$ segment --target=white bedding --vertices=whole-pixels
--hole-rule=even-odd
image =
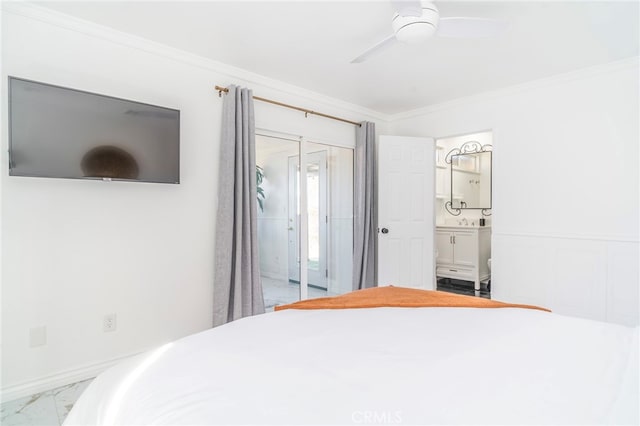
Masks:
[[[340,310],[287,310],[244,319],[218,328],[195,334],[121,363],[97,377],[76,403],[64,425],[331,424],[638,424],[638,329],[557,315],[529,309],[427,308],[373,308]]]

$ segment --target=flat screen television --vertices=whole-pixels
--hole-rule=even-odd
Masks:
[[[17,176],[134,181],[178,184],[180,180],[180,111],[133,101],[13,77],[9,77],[9,146],[10,176]]]

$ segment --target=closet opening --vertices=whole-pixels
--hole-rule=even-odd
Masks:
[[[258,246],[260,262],[260,272],[266,311],[272,311],[275,306],[306,299],[343,294],[352,291],[353,222],[353,148],[313,142],[301,137],[285,135],[275,135],[270,132],[259,132],[256,136],[256,177],[258,185]]]

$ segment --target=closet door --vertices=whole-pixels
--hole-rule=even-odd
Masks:
[[[261,134],[256,134],[256,181],[258,189],[258,201],[257,224],[260,271],[266,310],[271,311],[277,306],[305,299],[343,294],[352,290],[353,226],[353,148],[310,142],[303,138],[263,130]]]
[[[378,270],[378,286],[392,285],[429,289],[435,289],[435,257],[434,242],[435,220],[434,216],[435,178],[434,139],[424,138],[389,136],[380,136],[378,150]]]

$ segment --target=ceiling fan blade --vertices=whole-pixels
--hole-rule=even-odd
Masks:
[[[408,16],[419,17],[422,15],[422,6],[420,0],[390,0],[396,10],[400,16],[404,17]]]
[[[386,48],[390,46],[395,43],[396,39],[394,33],[380,42],[368,49],[360,55],[351,61],[351,63],[359,63],[363,62],[368,59],[372,56],[382,51]]]
[[[509,27],[509,23],[505,21],[484,18],[462,17],[451,17],[449,18],[441,18],[438,25],[438,29],[436,35],[440,37],[463,38],[486,38],[498,36],[506,32]]]

